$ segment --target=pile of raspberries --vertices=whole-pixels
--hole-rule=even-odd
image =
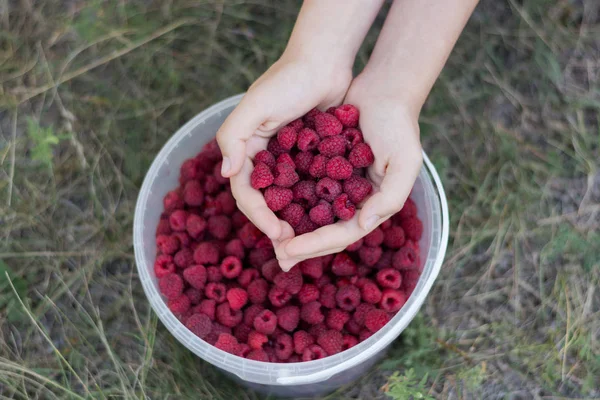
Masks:
[[[168,193],[164,199],[164,210],[156,231],[157,255],[154,266],[159,288],[170,309],[190,331],[203,340],[226,352],[249,359],[267,362],[295,362],[315,360],[341,352],[368,338],[385,325],[405,303],[415,287],[421,272],[418,242],[423,232],[415,203],[409,199],[402,210],[365,237],[338,254],[309,259],[295,266],[287,273],[281,270],[275,256],[271,241],[238,210],[227,179],[220,174],[222,155],[215,141],[210,141],[196,157],[185,161],[180,170],[180,187]],[[354,194],[346,189],[348,197]]]
[[[356,207],[372,192],[372,184],[364,177],[366,168],[373,164],[374,156],[369,145],[363,141],[363,135],[358,128],[359,118],[359,110],[351,104],[345,104],[338,107],[333,107],[324,112],[314,108],[303,117],[293,121],[279,130],[277,134],[269,141],[267,149],[257,153],[254,159],[255,166],[251,175],[251,184],[253,188],[263,191],[267,206],[278,215],[280,219],[287,221],[298,235],[313,231],[319,227],[331,224],[339,220],[349,220],[355,215]]]

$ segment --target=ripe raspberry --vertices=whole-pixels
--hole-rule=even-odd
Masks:
[[[199,337],[203,339],[209,334],[212,329],[212,323],[209,317],[204,314],[198,313],[193,315],[186,320],[185,326],[194,334]]]
[[[176,210],[169,216],[169,220],[170,226],[173,231],[184,231],[186,227],[187,212],[183,210]]]
[[[327,162],[326,167],[326,172],[327,176],[333,179],[340,180],[351,178],[353,169],[349,161],[344,158],[340,156],[337,156],[332,158]]]
[[[214,346],[219,349],[235,355],[239,352],[239,344],[236,338],[228,333],[223,333],[219,335],[217,340]]]
[[[328,177],[325,177],[318,182],[315,187],[317,196],[329,202],[333,202],[335,198],[339,196],[342,192],[342,187],[341,183],[332,179]]]
[[[353,128],[358,126],[359,116],[359,110],[354,106],[350,104],[345,104],[338,106],[335,110],[334,114],[339,121],[341,122],[344,127],[349,127]]]
[[[388,312],[393,313],[397,312],[406,302],[406,295],[402,291],[391,289],[384,289],[382,294],[382,298],[380,302],[380,307],[384,310]]]
[[[231,335],[232,331],[231,328],[225,326],[217,322],[213,322],[213,328],[211,332],[207,337],[206,339],[209,343],[214,344],[217,340],[219,335],[222,334],[227,334]],[[212,343],[211,342],[212,339]]]
[[[318,150],[320,154],[326,157],[345,156],[347,142],[345,137],[341,135],[337,135],[335,136],[327,137],[320,142],[318,146]]]
[[[176,314],[180,316],[185,314],[189,310],[191,306],[191,302],[187,296],[182,295],[175,299],[169,299],[167,306],[168,306],[169,310]]]
[[[217,178],[212,175],[209,175],[205,177],[204,184],[204,192],[209,195],[213,195],[217,193],[221,190],[221,186],[217,180]]]
[[[226,256],[234,256],[240,259],[243,259],[245,255],[245,250],[242,241],[239,239],[233,239],[227,243],[224,251]]]
[[[293,197],[293,193],[291,189],[274,186],[269,186],[265,191],[264,195],[267,206],[273,211],[280,211],[292,202]]]
[[[199,168],[198,161],[192,158],[185,161],[180,168],[180,172],[179,181],[180,184],[185,184],[187,181],[199,179],[203,178],[204,172]]]
[[[327,169],[326,169],[329,159],[322,155],[316,155],[313,159],[311,164],[309,168],[309,174],[314,178],[321,178],[325,177],[327,173]]]
[[[298,132],[297,144],[298,150],[305,152],[313,150],[317,148],[320,141],[318,134],[312,129],[308,128],[304,128]]]
[[[315,127],[315,116],[321,114],[321,111],[316,108],[314,108],[307,113],[306,113],[304,117],[303,116],[303,121],[306,126],[311,128],[314,129]]]
[[[240,274],[237,280],[237,281],[242,288],[247,289],[251,283],[260,278],[260,273],[258,270],[251,268],[247,269],[244,269]]]
[[[341,135],[345,137],[347,145],[347,149],[351,150],[351,149],[359,143],[362,143],[364,139],[362,134],[360,130],[352,128],[348,128],[343,131]]]
[[[223,259],[220,266],[220,270],[223,276],[229,279],[233,279],[239,276],[242,271],[242,264],[239,258],[232,256],[228,256]]]
[[[288,151],[282,148],[278,141],[276,137],[272,137],[269,141],[267,145],[267,150],[275,157],[277,157],[282,154]]]
[[[361,296],[363,301],[367,303],[374,304],[378,303],[381,299],[381,292],[379,288],[375,283],[370,281],[370,282],[365,283],[361,289]]]
[[[356,264],[348,254],[343,252],[337,254],[334,259],[332,263],[332,267],[331,269],[332,273],[338,276],[351,276],[357,274],[357,268]]]
[[[217,247],[213,243],[207,242],[203,242],[198,245],[194,252],[193,257],[196,264],[216,264],[219,260],[219,251]]]
[[[251,173],[250,180],[252,188],[257,189],[263,189],[268,187],[272,185],[274,181],[274,177],[270,167],[269,169],[266,163],[258,162]]]
[[[183,271],[183,277],[186,282],[192,287],[196,289],[204,289],[207,279],[207,272],[205,267],[201,265],[194,265],[187,268]]]
[[[168,216],[166,217],[161,216],[161,218],[159,221],[156,232],[156,236],[161,235],[170,235],[172,232],[169,221]]]
[[[305,304],[319,299],[320,292],[318,287],[316,285],[307,283],[302,286],[300,291],[297,296],[300,303]]]
[[[237,209],[236,202],[231,193],[227,191],[219,193],[214,200],[219,204],[221,209],[224,214],[229,216],[233,214],[233,212]]]
[[[250,222],[247,222],[238,232],[238,236],[242,242],[245,247],[249,249],[254,247],[259,239],[263,236],[263,233]]]
[[[352,252],[358,251],[362,246],[364,242],[363,238],[361,238],[347,247],[346,247],[345,251]]]
[[[234,310],[239,310],[247,303],[248,299],[248,294],[244,289],[240,288],[232,288],[227,291],[226,297],[231,309]]]
[[[366,266],[372,267],[376,264],[381,257],[383,252],[381,247],[368,247],[364,246],[359,249],[358,253],[360,259]]]
[[[422,235],[423,231],[423,226],[421,221],[416,217],[409,217],[402,220],[401,225],[407,238],[415,241],[419,241]]]
[[[201,214],[204,218],[208,218],[212,216],[222,214],[221,204],[212,196],[208,195],[205,199],[204,206],[200,209],[202,210],[198,209]]]
[[[194,307],[194,312],[199,313],[201,313],[207,315],[210,319],[214,321],[216,312],[216,301],[213,299],[206,299],[201,301],[198,305],[199,306]]]
[[[223,303],[226,298],[226,286],[222,283],[210,282],[206,284],[205,293],[206,297],[210,299],[214,299],[218,303]]]
[[[240,343],[238,348],[238,352],[237,354],[238,356],[243,358],[247,358],[252,349],[245,343]]]
[[[229,303],[225,302],[218,305],[216,309],[216,318],[218,322],[227,327],[232,328],[237,325],[241,322],[243,318],[243,314],[241,310],[235,310],[230,307]]]
[[[204,200],[204,191],[200,182],[195,180],[191,180],[186,183],[184,187],[183,194],[184,202],[188,205],[194,207],[201,206]]]
[[[293,341],[291,335],[283,333],[277,336],[275,342],[275,354],[279,360],[285,361],[291,356],[294,351]]]
[[[273,306],[277,307],[281,307],[288,303],[292,299],[292,294],[282,288],[274,286],[269,291],[268,296],[269,300]]]
[[[359,327],[363,327],[364,326],[365,318],[366,314],[372,310],[375,309],[375,305],[368,303],[362,303],[357,306],[357,307],[353,314],[353,320],[357,323]]]
[[[311,152],[299,152],[295,157],[294,161],[297,171],[301,173],[308,173],[309,171],[310,166],[312,163],[314,156]]]
[[[349,199],[348,194],[342,193],[333,200],[332,208],[335,216],[340,219],[344,221],[351,220],[354,216],[356,211],[356,207]]]
[[[294,331],[298,325],[300,318],[300,309],[296,306],[286,306],[277,310],[276,314],[279,327],[289,332]]]
[[[372,151],[370,147],[367,143],[357,143],[352,149],[349,154],[348,159],[352,165],[356,168],[364,168],[368,167],[373,164],[374,160],[374,156]]]
[[[331,224],[334,222],[333,210],[330,204],[326,202],[322,202],[311,209],[309,213],[310,220],[319,226],[323,226]]]
[[[176,253],[173,258],[174,264],[178,267],[183,269],[193,264],[194,258],[193,260],[193,255],[192,251],[188,248],[183,248]]]
[[[330,107],[326,110],[326,114],[327,113],[331,115],[334,115],[336,107],[332,107],[334,106]]]
[[[319,300],[322,305],[327,308],[331,309],[336,307],[336,301],[335,297],[337,292],[336,286],[332,284],[325,284],[321,289]]]
[[[327,327],[334,330],[341,331],[350,318],[350,316],[348,312],[338,309],[331,309],[327,314],[326,323]]]
[[[314,340],[313,336],[304,330],[300,330],[293,333],[293,339],[294,351],[298,354],[302,354],[305,348],[313,344]]]
[[[416,260],[417,262],[417,256],[414,250],[410,247],[404,246],[393,255],[392,264],[393,268],[400,270],[416,269],[417,267]]]
[[[328,330],[322,334],[317,338],[317,343],[326,351],[328,355],[333,355],[339,353],[342,349],[343,341],[343,337],[340,331],[338,331],[331,329],[333,330]]]
[[[190,287],[184,291],[184,295],[185,295],[189,298],[192,305],[198,304],[203,298],[203,291]]]
[[[304,126],[304,123],[301,118],[299,118],[297,119],[292,121],[286,126],[288,126],[296,130],[296,131],[300,131]]]
[[[273,183],[278,186],[288,188],[292,186],[299,181],[299,177],[295,170],[295,167],[287,163],[278,163],[275,168],[273,173],[274,179]]]
[[[402,290],[406,293],[407,297],[411,295],[418,282],[419,278],[419,271],[415,270],[403,270],[403,281]]]
[[[319,226],[312,221],[309,216],[305,214],[298,225],[294,228],[294,229],[296,236],[311,232],[317,229]]]
[[[346,333],[343,337],[342,351],[348,350],[348,349],[353,347],[358,344],[358,340],[355,336],[347,334]]]
[[[212,140],[208,142],[203,146],[201,154],[205,155],[205,156],[214,161],[216,161],[222,159],[222,154],[218,145],[216,141],[216,139],[212,139]]]
[[[251,350],[246,357],[248,359],[256,361],[269,362],[269,358],[267,354],[264,350]]]
[[[313,181],[299,181],[293,188],[293,194],[294,202],[297,203],[306,208],[311,207],[317,204],[318,200],[316,193],[316,183]]]
[[[166,194],[163,200],[163,204],[165,212],[170,212],[184,207],[184,203],[183,199],[178,191],[174,190]]]
[[[253,330],[249,333],[248,338],[248,345],[253,349],[262,349],[264,344],[266,344],[269,340],[266,334]]]
[[[178,238],[173,235],[167,236],[169,235],[158,235],[156,238],[156,244],[161,253],[166,255],[170,255],[174,254],[178,250],[180,246],[180,242]]]
[[[291,154],[289,153],[284,153],[279,156],[276,161],[277,164],[285,164],[290,166],[294,169],[296,169],[296,165],[294,160]]]
[[[339,308],[348,311],[354,310],[361,300],[361,295],[359,289],[353,285],[347,285],[338,289],[336,296],[336,302]]]
[[[244,315],[243,320],[244,324],[248,325],[253,326],[254,320],[258,314],[266,308],[260,304],[251,304],[251,305],[247,307],[244,311]]]
[[[321,303],[318,301],[312,301],[312,302],[301,305],[300,316],[301,319],[309,324],[318,324],[324,321],[325,317],[321,311]]]
[[[302,287],[303,281],[302,275],[299,267],[295,265],[291,270],[287,272],[281,271],[275,276],[273,281],[276,287],[283,289],[291,294],[298,294]]]
[[[302,218],[305,214],[304,208],[299,204],[295,203],[291,203],[279,213],[279,217],[283,220],[287,222],[293,227],[297,226],[300,222]]]
[[[296,130],[292,127],[284,126],[279,131],[277,134],[277,139],[281,148],[282,148],[288,151],[292,149],[295,146],[298,134]]]
[[[390,319],[388,315],[384,310],[378,309],[374,309],[370,311],[365,315],[365,327],[372,333],[376,332],[384,326]]]
[[[360,332],[362,328],[359,324],[352,319],[345,325],[344,329],[345,328],[347,332],[353,335],[358,335]]]
[[[277,259],[272,259],[262,265],[261,271],[264,278],[269,281],[272,282],[277,274],[282,271],[281,268],[278,263]]]
[[[215,238],[222,240],[228,237],[230,233],[232,225],[229,217],[222,215],[217,216],[211,216],[208,220],[208,230],[211,235]]]
[[[403,207],[396,215],[398,216],[398,222],[399,224],[401,220],[408,218],[417,216],[417,207],[415,203],[411,198],[407,198]]]
[[[277,325],[277,317],[272,311],[268,310],[262,310],[257,316],[254,320],[253,325],[256,330],[257,331],[268,335],[269,334],[273,333]]]
[[[380,247],[384,240],[384,233],[379,227],[377,228],[376,228],[367,235],[364,238],[364,242],[365,246],[372,247]]]
[[[249,301],[254,304],[261,304],[266,300],[269,287],[268,283],[263,279],[257,279],[249,283],[247,288],[247,292]]]
[[[402,281],[402,277],[399,271],[395,269],[391,268],[386,268],[379,271],[376,276],[376,279],[380,287],[385,288],[398,289],[401,285]]]
[[[404,245],[405,241],[405,236],[404,231],[401,227],[397,226],[392,226],[384,231],[384,239],[383,243],[388,247],[392,249],[399,249]]]
[[[324,138],[330,136],[339,135],[342,131],[343,127],[341,122],[334,116],[326,113],[320,113],[314,117],[315,125],[315,129],[321,138]]]
[[[302,357],[302,361],[306,362],[307,361],[311,361],[321,359],[327,357],[327,354],[323,348],[317,345],[313,344],[308,346],[303,350]]]
[[[351,177],[344,181],[343,186],[344,193],[347,194],[351,202],[357,205],[361,203],[372,191],[372,185],[367,179],[356,175],[351,176]]]
[[[210,266],[206,268],[207,272],[207,281],[210,282],[214,282],[218,283],[222,281],[223,277],[220,270],[220,267],[214,266]]]
[[[189,235],[185,232],[176,232],[172,234],[175,237],[179,240],[181,247],[190,247],[191,243],[191,239]]]
[[[178,274],[173,273],[163,276],[159,281],[159,290],[167,299],[171,300],[176,299],[181,296],[183,292],[184,284],[182,279]]]
[[[234,327],[233,330],[233,334],[239,342],[243,343],[247,343],[249,338],[249,334],[253,331],[252,327],[242,323],[241,323]],[[248,347],[248,351],[250,350]]]
[[[321,258],[317,257],[318,258],[313,258],[305,260],[299,263],[299,267],[303,275],[304,275],[310,278],[316,279],[320,278],[323,274],[323,264]]]
[[[263,151],[260,151],[255,155],[254,160],[255,165],[262,163],[266,164],[269,168],[274,168],[276,164],[275,157],[273,154],[266,150],[261,150]]]
[[[367,329],[364,329],[360,331],[359,335],[359,339],[361,342],[366,340],[371,336],[373,335],[373,332],[372,332]]]
[[[170,274],[175,272],[175,265],[171,256],[167,255],[159,255],[156,259],[154,265],[154,271],[156,276],[159,280],[164,277]]]
[[[208,155],[203,153],[199,153],[195,158],[195,160],[197,164],[197,168],[206,173],[210,173],[211,172],[216,160],[212,159],[213,158]]]

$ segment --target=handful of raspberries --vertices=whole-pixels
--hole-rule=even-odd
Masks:
[[[258,152],[254,159],[255,166],[251,176],[251,184],[253,188],[262,190],[268,207],[292,226],[297,235],[313,231],[319,227],[331,224],[338,220],[349,220],[355,215],[356,207],[372,192],[372,185],[364,176],[367,167],[373,164],[374,156],[369,145],[363,141],[363,135],[358,128],[359,110],[351,104],[345,104],[338,107],[332,107],[324,113],[314,108],[303,117],[294,121],[280,129],[276,136],[271,139],[266,150]]]
[[[220,175],[222,155],[214,139],[194,158],[186,160],[181,167],[178,188],[168,193],[163,200],[164,210],[156,230],[157,254],[154,267],[159,289],[169,308],[193,334],[220,349],[241,357],[264,362],[297,362],[315,360],[346,350],[371,336],[387,323],[404,304],[411,294],[420,276],[419,243],[422,233],[422,224],[418,218],[416,204],[409,199],[402,210],[369,234],[340,253],[306,260],[286,272],[281,270],[275,256],[271,241],[238,210],[227,179]],[[309,192],[294,203],[302,207],[312,201],[316,192]],[[354,125],[348,118],[338,117],[347,125]],[[281,152],[276,158],[285,158],[291,154]],[[363,139],[357,140],[351,149],[356,149]],[[270,154],[278,153],[270,143]]]

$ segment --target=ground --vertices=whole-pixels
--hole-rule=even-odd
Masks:
[[[256,399],[261,397],[233,384],[174,340],[149,309],[135,272],[132,243],[133,208],[145,173],[156,153],[178,127],[209,104],[246,89],[281,53],[300,3],[296,2],[193,0],[149,1],[17,0],[0,2],[0,374],[0,395],[4,398],[144,398]],[[333,399],[401,399],[412,393],[447,399],[600,398],[600,80],[600,4],[594,0],[481,1],[428,100],[421,117],[422,143],[441,175],[450,204],[451,230],[449,249],[440,276],[419,315],[392,348],[386,359],[358,382],[327,397]],[[383,19],[381,14],[359,54],[356,69],[363,67]]]

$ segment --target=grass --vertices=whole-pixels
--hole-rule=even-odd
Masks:
[[[220,99],[242,91],[280,55],[297,13],[299,2],[145,1],[46,1],[3,3],[0,15],[0,315],[0,395],[4,398],[155,398],[257,399],[262,397],[230,383],[229,379],[176,343],[149,308],[135,274],[131,235],[134,202],[144,175],[155,154],[176,129],[202,109]],[[483,0],[468,25],[422,112],[422,143],[441,174],[450,203],[452,224],[450,246],[442,272],[419,316],[396,343],[385,360],[357,383],[339,390],[326,398],[402,398],[408,393],[439,398],[600,398],[600,298],[598,287],[600,280],[600,97],[600,12],[595,1],[540,0],[496,2]],[[357,72],[365,63],[383,18],[379,18],[356,59]]]

